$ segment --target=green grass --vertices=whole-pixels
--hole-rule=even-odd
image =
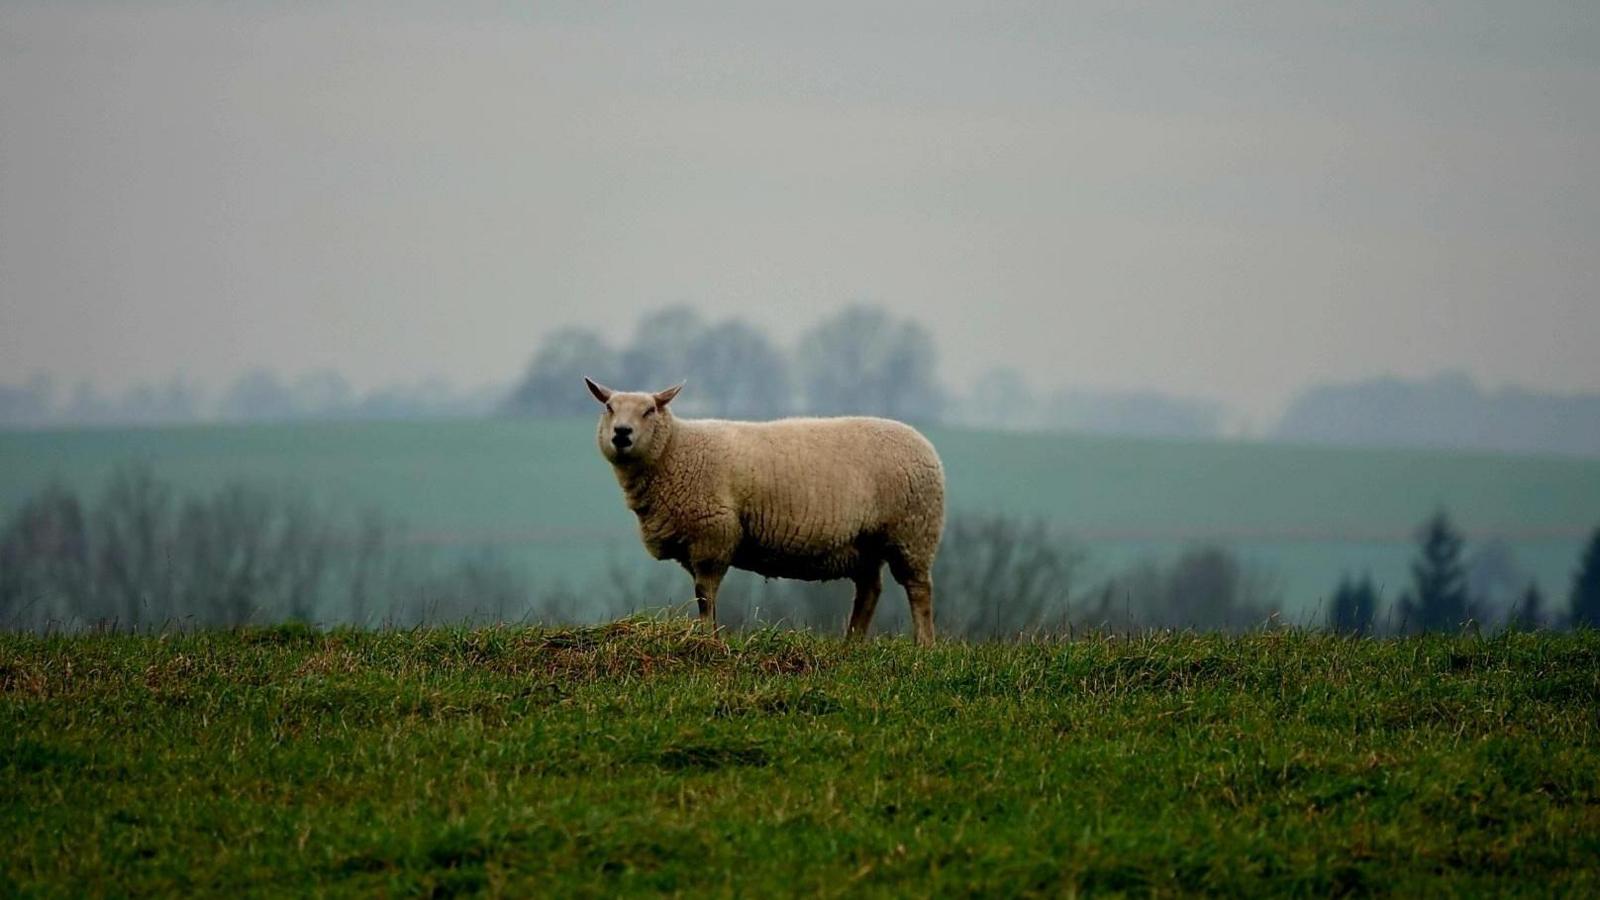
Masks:
[[[944,644],[923,652],[898,639],[849,645],[832,638],[769,631],[715,638],[680,623],[631,620],[592,630],[479,629],[317,633],[300,627],[150,636],[0,636],[0,894],[440,894],[468,892],[610,896],[617,893],[760,894],[1274,893],[1593,894],[1600,889],[1600,633],[1354,641],[1298,631],[1224,636],[1091,637],[1042,644]]]

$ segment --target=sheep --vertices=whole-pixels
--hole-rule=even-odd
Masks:
[[[881,592],[884,563],[906,592],[918,645],[933,643],[932,569],[944,524],[944,479],[941,461],[930,442],[911,426],[892,420],[868,417],[798,418],[766,422],[676,419],[668,406],[684,385],[652,393],[614,391],[585,377],[588,390],[604,406],[595,435],[600,452],[612,466],[628,507],[636,514],[643,543],[653,558],[678,562],[692,577],[701,621],[715,628],[717,590],[730,566],[765,576],[817,581],[851,578],[856,590],[846,635],[857,639],[866,633]]]

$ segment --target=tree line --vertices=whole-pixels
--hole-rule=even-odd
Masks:
[[[1416,532],[1417,550],[1410,567],[1411,582],[1383,616],[1380,593],[1369,574],[1343,576],[1334,592],[1326,616],[1329,630],[1355,635],[1456,631],[1464,628],[1509,627],[1524,630],[1566,627],[1600,627],[1600,527],[1594,532],[1578,562],[1564,610],[1551,608],[1536,582],[1528,581],[1511,603],[1501,608],[1470,586],[1465,557],[1465,538],[1443,509],[1424,522]]]
[[[526,371],[503,405],[505,413],[535,416],[591,415],[594,403],[580,387],[585,376],[620,389],[654,390],[687,380],[691,387],[674,406],[686,415],[732,418],[772,418],[795,414],[874,414],[915,422],[937,421],[947,407],[937,381],[938,356],[931,334],[922,324],[875,307],[854,305],[824,319],[800,335],[792,351],[771,341],[763,331],[737,317],[711,321],[689,306],[671,306],[642,316],[626,342],[614,343],[593,329],[570,327],[551,332],[539,345]]]
[[[1002,363],[956,385],[939,379],[939,356],[930,332],[919,322],[867,304],[851,306],[824,317],[791,341],[778,341],[739,316],[714,319],[681,304],[648,312],[621,336],[582,327],[564,327],[545,334],[517,381],[463,389],[435,376],[359,390],[337,371],[324,369],[287,377],[264,367],[251,368],[214,392],[183,376],[106,393],[83,381],[63,391],[49,375],[38,374],[18,384],[0,384],[0,428],[151,425],[199,421],[277,421],[445,418],[502,415],[556,417],[590,414],[583,392],[571,389],[584,374],[616,387],[642,389],[687,379],[694,384],[680,405],[688,414],[760,419],[796,414],[867,414],[1001,430],[1057,429],[1146,437],[1211,438],[1253,431],[1223,403],[1150,390],[1037,386],[1013,364]],[[1511,387],[1487,393],[1462,373],[1412,381],[1388,377],[1341,385],[1314,385],[1302,390],[1266,434],[1276,439],[1365,446],[1475,447],[1504,451],[1592,455],[1600,450],[1600,395],[1551,395]]]
[[[158,628],[173,625],[225,626],[286,621],[367,625],[516,620],[558,623],[597,621],[661,606],[681,591],[680,574],[666,566],[614,567],[604,588],[577,590],[558,584],[535,584],[505,558],[486,551],[448,552],[416,545],[403,524],[370,512],[350,514],[293,489],[234,480],[210,491],[181,491],[141,464],[115,469],[96,497],[57,484],[46,486],[0,522],[0,627]],[[1004,515],[952,514],[936,570],[941,628],[954,636],[990,638],[1091,629],[1127,632],[1155,628],[1239,631],[1284,624],[1282,591],[1272,571],[1249,564],[1223,545],[1195,545],[1171,560],[1146,559],[1098,575],[1084,546],[1043,523]],[[1443,511],[1419,528],[1410,584],[1387,609],[1370,576],[1343,577],[1326,610],[1326,628],[1355,636],[1484,628],[1600,627],[1600,528],[1583,550],[1564,609],[1547,602],[1536,584],[1526,584],[1510,604],[1491,600],[1469,575],[1464,537]],[[833,585],[761,579],[739,572],[724,587],[729,624],[736,628],[775,620],[830,632],[838,626],[849,599]],[[879,629],[903,627],[904,604],[884,603]]]
[[[187,377],[175,376],[162,383],[136,383],[116,393],[104,393],[88,382],[79,382],[63,392],[49,375],[38,374],[19,385],[0,384],[0,428],[33,428],[67,426],[150,426],[204,421],[266,422],[474,417],[490,415],[503,400],[503,386],[464,390],[437,376],[359,390],[340,373],[326,368],[288,378],[264,367],[243,372],[215,394]]]
[[[524,594],[522,582],[508,566],[488,556],[441,559],[407,541],[404,526],[371,512],[347,515],[300,492],[236,480],[209,491],[181,492],[144,465],[127,465],[111,473],[98,497],[87,498],[60,484],[49,485],[16,509],[0,528],[0,628],[97,627],[132,630],[290,621],[401,625],[511,615]]]
[[[114,470],[96,497],[59,485],[46,486],[0,522],[0,628],[112,628],[126,630],[228,626],[296,621],[319,624],[396,625],[474,621],[593,622],[669,605],[682,593],[681,574],[664,565],[613,567],[607,586],[579,591],[560,584],[536,584],[503,557],[485,553],[447,553],[416,546],[402,524],[370,513],[352,515],[295,491],[235,480],[211,490],[182,491],[141,464]],[[1107,578],[1092,577],[1084,548],[1041,523],[998,515],[952,515],[935,574],[941,586],[938,614],[944,632],[971,638],[1002,638],[1083,628],[1125,630],[1157,627],[1244,630],[1272,621],[1281,599],[1272,579],[1220,547],[1196,547],[1170,563],[1142,562]],[[736,628],[772,622],[835,632],[850,606],[841,585],[760,579],[741,572],[725,585],[726,624]],[[879,612],[879,631],[904,629],[905,604],[885,603]]]
[[[1214,437],[1222,433],[1226,410],[1221,404],[1148,391],[1062,389],[1040,392],[1010,365],[991,368],[962,386],[940,381],[940,359],[931,333],[921,323],[874,306],[856,304],[824,317],[786,346],[739,317],[710,320],[689,306],[670,306],[644,315],[622,340],[611,340],[593,328],[565,327],[546,335],[500,409],[515,416],[558,417],[589,415],[593,411],[585,393],[572,389],[585,375],[615,388],[654,390],[686,379],[691,385],[675,406],[687,415],[764,420],[791,415],[878,415],[923,424],[938,422],[983,428],[1026,430],[1057,428],[1143,436]]]

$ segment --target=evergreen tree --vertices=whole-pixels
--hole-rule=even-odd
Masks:
[[[1460,629],[1470,616],[1470,606],[1462,560],[1463,539],[1445,512],[1439,511],[1418,530],[1419,555],[1412,565],[1413,587],[1401,599],[1403,623],[1413,631],[1432,631]]]
[[[1508,627],[1521,631],[1533,631],[1544,627],[1544,600],[1536,582],[1530,582],[1523,595],[1513,607],[1507,621]]]
[[[1600,529],[1596,529],[1585,550],[1579,569],[1575,574],[1570,601],[1570,620],[1573,627],[1600,628]]]
[[[1341,578],[1329,611],[1329,629],[1338,633],[1365,636],[1372,632],[1376,606],[1376,592],[1369,575],[1363,575],[1360,581],[1355,581],[1347,575]]]

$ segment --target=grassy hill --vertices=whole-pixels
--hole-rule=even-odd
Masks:
[[[697,633],[682,622],[630,620],[589,630],[482,629],[319,633],[302,627],[150,636],[0,634],[0,855],[0,893],[72,896],[113,893],[340,894],[473,892],[603,896],[654,890],[713,895],[1135,892],[1592,894],[1600,888],[1600,633],[1359,641],[1292,631],[1235,637],[1160,635],[1024,644],[944,644],[924,653],[897,639],[850,645],[829,638],[765,631],[727,638]]]

